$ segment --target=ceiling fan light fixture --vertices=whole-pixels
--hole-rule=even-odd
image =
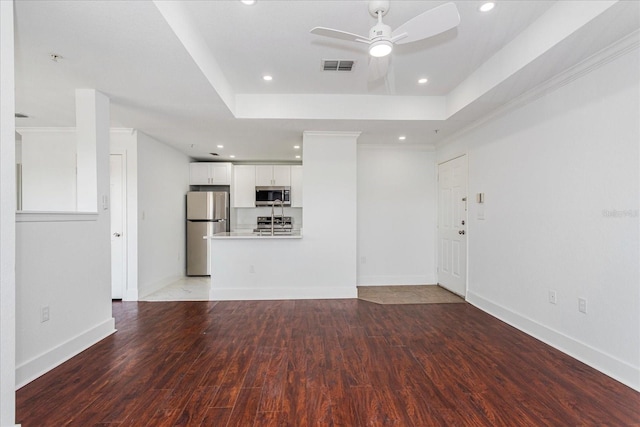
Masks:
[[[369,50],[369,54],[374,57],[383,57],[389,55],[393,49],[392,44],[389,40],[381,40],[374,42],[370,45]]]

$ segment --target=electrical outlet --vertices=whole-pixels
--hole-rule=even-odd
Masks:
[[[583,298],[578,298],[578,308],[579,312],[586,314],[587,312],[587,300]]]
[[[41,323],[43,323],[49,321],[50,317],[50,313],[49,306],[45,306],[41,307],[41,320],[40,318]]]
[[[361,264],[366,264],[367,262],[367,258],[365,256],[361,256]]]
[[[554,304],[558,303],[557,302],[557,295],[555,290],[549,290],[548,297],[549,303]]]
[[[251,273],[255,273],[255,269],[254,265],[250,265],[249,268],[249,272]]]

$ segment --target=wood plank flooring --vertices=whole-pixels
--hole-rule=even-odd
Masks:
[[[310,301],[191,302],[152,303],[114,302],[113,307],[118,332],[17,391],[17,420],[23,427],[58,426],[503,426],[640,426],[640,394],[579,362],[489,316],[468,304],[382,305],[356,300],[322,300]]]

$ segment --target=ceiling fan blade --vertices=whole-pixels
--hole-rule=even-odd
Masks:
[[[396,44],[404,44],[428,38],[441,33],[457,26],[460,21],[460,16],[457,8],[454,3],[448,3],[429,10],[415,17],[403,24],[393,31],[392,36],[396,36],[407,32],[407,36],[397,41]]]
[[[343,31],[329,28],[321,27],[316,27],[309,31],[310,33],[322,36],[345,40],[349,41],[365,43],[370,43],[370,41],[367,37]]]
[[[373,82],[386,77],[390,63],[390,59],[391,55],[388,55],[384,57],[369,57],[368,76],[368,81]]]
[[[396,95],[395,80],[395,75],[393,67],[393,66],[390,62],[389,66],[385,80],[384,80],[387,93],[387,94],[392,95]]]

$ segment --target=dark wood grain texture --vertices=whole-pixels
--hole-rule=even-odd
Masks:
[[[640,426],[640,394],[629,388],[467,304],[382,305],[356,300],[326,300],[314,301],[189,302],[159,303],[114,302],[113,310],[118,332],[17,391],[17,419],[23,427],[60,426],[350,426]]]

